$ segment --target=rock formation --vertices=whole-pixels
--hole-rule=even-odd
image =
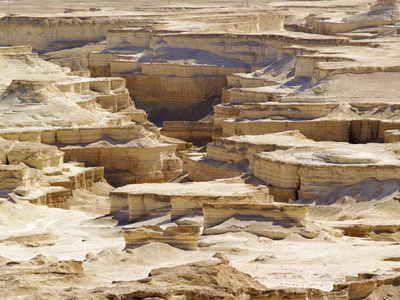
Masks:
[[[79,188],[88,189],[96,182],[102,179],[104,174],[104,167],[95,167],[85,168],[84,164],[75,162],[63,163],[64,153],[58,150],[57,147],[42,144],[0,139],[0,148],[2,152],[0,160],[0,195],[7,196],[14,200],[25,200],[37,204],[51,207],[70,208],[69,198],[72,194],[72,191]]]
[[[178,1],[100,1],[75,4],[53,0],[51,6],[31,0],[0,4],[0,10],[9,14],[0,16],[0,91],[0,285],[3,298],[100,299],[394,299],[400,298],[398,245],[400,241],[399,114],[399,10],[397,1],[270,1],[266,3],[246,1]],[[102,40],[104,49],[90,54],[89,69],[71,71],[61,60],[64,54],[82,62],[88,58],[78,55],[89,51],[77,46]],[[60,49],[58,66],[45,61],[37,54]],[[60,14],[45,15],[46,10]]]
[[[246,299],[250,297],[254,297],[261,296],[260,290],[266,288],[246,274],[239,271],[230,266],[228,261],[217,261],[202,261],[173,268],[165,268],[155,269],[150,272],[149,277],[135,283],[135,288],[129,287],[127,292],[123,293],[111,293],[122,286],[126,286],[126,283],[117,285],[111,288],[111,292],[110,297],[124,299],[142,297],[143,293],[151,297],[161,297],[169,299],[175,295],[183,295],[184,297],[200,299],[214,299],[218,298],[227,299]],[[190,283],[191,289],[187,288]],[[154,285],[158,286],[153,289]]]
[[[378,0],[376,4],[372,5],[367,13],[356,14],[345,18],[340,21],[332,20],[315,21],[313,24],[313,32],[321,34],[332,34],[351,31],[366,28],[374,28],[383,26],[394,25],[399,21],[399,7],[396,0]]]
[[[134,182],[164,182],[181,174],[182,163],[175,155],[176,145],[160,142],[158,129],[147,121],[147,116],[144,111],[136,109],[126,90],[124,78],[92,78],[70,75],[57,66],[43,62],[30,52],[31,48],[5,47],[3,51],[4,63],[14,64],[24,66],[23,58],[36,68],[29,74],[23,74],[22,78],[37,74],[35,80],[29,79],[14,79],[1,96],[0,107],[4,111],[9,111],[0,116],[2,123],[0,137],[5,139],[56,145],[63,150],[66,161],[79,161],[94,166],[101,166],[106,168],[106,177],[116,185]],[[154,150],[150,156],[144,147]],[[132,163],[126,164],[127,159]]]
[[[196,146],[201,146],[206,144],[212,141],[213,127],[213,122],[185,121],[164,121],[162,130],[159,130],[161,134],[168,137],[175,138],[189,142]]]
[[[149,214],[154,210],[171,206],[171,218],[174,219],[185,215],[191,212],[200,211],[204,203],[268,203],[273,202],[273,198],[269,196],[269,190],[262,187],[255,187],[241,183],[228,183],[215,181],[206,183],[197,182],[180,184],[178,183],[166,183],[162,185],[152,184],[128,185],[116,189],[110,193],[110,212],[115,213],[127,206],[129,207],[129,220],[134,221]]]
[[[132,16],[121,16],[111,19],[107,16],[102,15],[87,17],[79,16],[4,16],[0,19],[1,35],[0,34],[1,45],[13,46],[26,45],[31,45],[35,50],[39,52],[69,48],[72,46],[82,46],[90,42],[95,42],[105,39],[108,30],[118,28],[123,28],[127,26],[135,26],[143,24],[143,22],[138,21]]]
[[[167,227],[164,231],[160,226],[154,225],[150,225],[132,229],[127,229],[123,232],[126,244],[126,248],[132,248],[137,247],[154,242],[165,243],[178,248],[185,250],[189,250],[196,251],[197,249],[200,232],[200,226],[186,225]]]
[[[165,30],[156,25],[151,28],[128,28],[121,30],[112,30],[107,33],[107,48],[99,53],[92,53],[90,64],[92,76],[108,76],[116,74],[126,79],[128,89],[132,98],[139,107],[145,109],[152,121],[179,120],[195,121],[208,113],[212,110],[212,104],[216,103],[221,96],[222,88],[226,86],[226,75],[238,72],[251,72],[252,66],[262,62],[265,54],[257,47],[263,43],[258,41],[251,43],[247,41],[248,37],[240,38],[236,35],[208,34],[194,34],[180,30]],[[197,22],[203,26],[205,31],[218,31],[239,33],[245,31],[255,32],[282,29],[282,14],[276,11],[261,11],[248,12],[238,11],[229,16],[221,27],[215,24],[211,26],[207,23],[207,19],[215,17],[214,13],[207,13],[201,19],[191,11],[186,17],[186,22]],[[165,22],[175,22],[172,14]],[[235,24],[230,28],[229,23]]]
[[[219,234],[229,232],[238,232],[242,231],[249,232],[272,239],[277,240],[286,238],[291,233],[295,233],[307,238],[314,238],[319,234],[319,230],[312,229],[312,226],[307,227],[305,220],[308,207],[304,205],[276,204],[224,204],[206,204],[203,206],[204,222],[204,234]]]
[[[188,168],[191,179],[201,181],[233,177],[246,173],[250,173],[267,184],[271,193],[277,201],[286,201],[300,197],[310,199],[321,196],[338,187],[352,185],[370,179],[380,180],[397,179],[395,170],[398,168],[397,147],[391,144],[383,145],[370,144],[366,145],[356,145],[344,143],[322,142],[317,142],[307,139],[296,131],[267,135],[220,138],[208,145],[206,155],[201,155],[188,157]]]

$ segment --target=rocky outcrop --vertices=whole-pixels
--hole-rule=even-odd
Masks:
[[[397,286],[400,280],[399,276],[378,276],[375,274],[369,274],[362,273],[352,277],[350,275],[347,282],[339,283],[335,284],[333,290],[336,291],[340,291],[347,290],[348,295],[348,299],[372,299],[376,297],[381,297],[381,292],[385,293],[386,289],[393,290],[393,286]],[[395,290],[393,291],[397,294],[399,293]]]
[[[200,227],[191,225],[184,225],[168,227],[164,230],[160,226],[154,225],[147,225],[149,226],[140,227],[132,229],[125,229],[123,232],[126,244],[126,248],[132,248],[139,247],[146,244],[154,242],[165,243],[177,248],[185,250],[189,250],[196,251],[197,249],[200,232]]]
[[[1,31],[0,38],[2,45],[17,46],[26,44],[31,45],[37,51],[43,51],[58,50],[64,48],[71,47],[71,45],[77,46],[81,46],[90,42],[96,42],[105,39],[107,31],[111,29],[126,27],[142,23],[129,16],[110,18],[107,16],[91,16],[81,17],[61,16],[51,17],[47,16],[43,17],[23,16],[4,16],[0,21],[0,25]]]
[[[396,241],[400,235],[400,225],[398,224],[385,225],[383,224],[372,225],[362,224],[348,224],[346,225],[341,225],[336,228],[342,231],[344,235],[348,236],[364,238],[369,238],[378,241]]]
[[[250,173],[265,182],[269,188],[276,201],[285,201],[302,197],[306,199],[311,199],[326,194],[332,189],[336,187],[352,185],[372,178],[377,180],[398,179],[396,171],[399,166],[397,158],[398,148],[389,144],[385,146],[373,144],[361,145],[327,142],[317,142],[307,139],[297,131],[267,135],[220,138],[208,145],[205,157],[196,156],[188,158],[189,177],[195,181],[211,180],[220,176],[227,178],[235,176],[238,169],[243,173]],[[203,175],[199,170],[204,169],[203,165],[209,169],[209,173]]]
[[[305,138],[299,131],[288,131],[277,134],[262,136],[237,136],[225,138],[219,138],[207,145],[207,153],[187,156],[187,162],[189,174],[189,178],[194,181],[208,181],[223,178],[230,178],[240,176],[247,172],[252,172],[254,164],[254,155],[264,151],[268,152],[272,151],[289,149],[293,147],[311,146],[314,142]],[[267,136],[274,138],[266,138]]]
[[[33,143],[15,141],[11,141],[0,139],[0,148],[2,152],[0,160],[0,194],[7,196],[14,200],[23,200],[40,205],[46,205],[50,207],[69,208],[69,199],[72,194],[72,191],[79,188],[88,189],[96,182],[102,179],[104,174],[104,169],[101,167],[85,168],[83,164],[75,163],[63,163],[64,153],[60,151],[54,146],[45,145],[38,143]]]
[[[314,21],[312,28],[314,33],[323,34],[333,34],[337,33],[353,31],[357,29],[372,27],[376,27],[384,25],[392,25],[396,24],[399,19],[399,8],[396,0],[378,0],[376,4],[370,7],[369,12],[365,13],[356,14],[352,16],[345,18],[339,22],[335,20]]]
[[[182,295],[185,297],[199,299],[246,299],[250,297],[261,297],[261,290],[266,288],[257,281],[253,279],[248,275],[236,269],[229,265],[229,261],[211,260],[213,261],[201,261],[171,268],[165,268],[155,269],[151,271],[148,278],[134,282],[130,282],[129,288],[126,283],[117,284],[109,289],[109,298],[129,299],[134,298],[144,299],[142,297],[161,297],[169,299],[175,295]],[[126,291],[121,293],[122,288]]]
[[[80,161],[92,166],[100,166],[106,168],[106,176],[112,184],[119,185],[135,182],[163,182],[174,178],[182,173],[182,161],[175,156],[177,145],[164,143],[158,140],[160,135],[158,129],[151,123],[147,121],[147,115],[144,111],[136,109],[125,87],[125,80],[117,77],[109,78],[89,78],[66,73],[59,67],[43,62],[31,53],[31,49],[7,47],[3,51],[23,52],[32,65],[37,65],[38,80],[26,79],[14,79],[0,97],[0,110],[9,112],[1,115],[0,137],[5,139],[56,145],[63,150],[64,161]],[[45,161],[36,159],[34,154],[23,162],[36,168],[53,167],[58,158]],[[14,57],[12,63],[24,64],[22,59],[18,60]],[[21,150],[18,155],[23,156],[25,151]],[[15,158],[9,156],[9,162]],[[59,161],[63,159],[59,153]]]
[[[122,30],[111,30],[107,35],[107,46],[105,50],[99,53],[92,53],[90,60],[90,67],[92,76],[108,76],[115,74],[126,79],[128,89],[132,98],[138,106],[146,111],[152,121],[157,122],[175,120],[196,121],[212,111],[212,105],[220,101],[222,90],[227,84],[226,76],[233,73],[242,72],[251,72],[253,66],[268,58],[273,52],[260,53],[260,48],[264,52],[266,48],[258,47],[265,42],[258,36],[253,43],[248,41],[249,36],[239,37],[234,35],[214,34],[193,34],[172,29],[168,30],[168,25],[161,28],[157,26],[142,28],[126,28]],[[221,26],[214,24],[208,30],[221,32],[262,31],[283,30],[283,15],[277,11],[269,10],[262,13],[254,11],[255,16],[242,12],[230,13],[223,17],[225,10],[218,16],[218,20],[228,19],[236,24],[228,25],[229,21],[225,20]],[[200,20],[197,16],[189,14],[185,19],[201,23],[207,23],[208,18],[215,17],[207,12]]]
[[[254,172],[255,176],[267,182],[272,186],[278,189],[283,189],[287,194],[287,190],[292,190],[295,196],[296,190],[299,194],[299,197],[309,199],[321,196],[325,194],[330,190],[335,187],[352,185],[371,178],[381,181],[389,179],[399,179],[396,175],[399,166],[397,162],[397,155],[389,149],[376,148],[371,145],[370,147],[358,147],[355,145],[349,145],[345,148],[328,147],[324,149],[306,148],[302,150],[298,149],[268,153],[262,153],[255,155]],[[329,177],[329,181],[325,180]]]
[[[286,238],[289,234],[295,233],[307,238],[314,238],[318,235],[320,231],[317,227],[307,223],[306,216],[308,209],[308,205],[278,204],[250,204],[244,203],[224,204],[226,203],[210,204],[206,203],[203,207],[204,221],[204,229],[203,234],[207,235],[214,234],[220,234],[228,232],[249,232],[276,240],[282,239]]]
[[[164,121],[162,130],[160,132],[162,135],[183,140],[197,146],[201,146],[206,144],[212,141],[213,126],[213,122],[205,122],[183,121]]]
[[[52,293],[54,298],[56,293],[54,286],[48,290],[41,284],[43,282],[38,278],[43,278],[45,277],[48,284],[53,285],[62,278],[71,283],[77,280],[79,281],[84,275],[83,261],[73,260],[75,259],[65,260],[60,260],[56,257],[46,256],[39,254],[28,261],[10,261],[6,264],[1,266],[1,276],[2,280],[1,288],[3,293],[2,297],[11,299],[22,296],[23,297],[36,297],[43,298]],[[14,288],[10,284],[6,285],[2,283],[9,281],[16,285]]]
[[[268,189],[244,184],[245,183],[227,183],[215,181],[216,182],[202,183],[198,182],[181,184],[175,183],[166,183],[162,185],[152,184],[129,185],[116,189],[110,193],[110,212],[115,213],[127,206],[129,207],[129,217],[130,221],[134,221],[149,214],[154,210],[166,207],[171,206],[171,218],[174,219],[195,211],[200,211],[204,203],[268,203],[273,202],[273,198],[269,196]]]
[[[164,182],[179,176],[182,172],[182,162],[179,158],[175,156],[176,145],[162,143],[150,138],[136,138],[126,142],[108,141],[101,141],[89,144],[86,146],[69,146],[61,148],[67,160],[75,160],[84,162],[92,165],[103,166],[106,171],[106,177],[112,185],[119,186],[131,183],[158,182]],[[119,134],[124,133],[120,129]]]
[[[391,92],[391,82],[398,80],[400,61],[396,58],[390,58],[385,55],[386,50],[378,45],[354,43],[348,47],[338,47],[343,41],[337,40],[336,46],[321,47],[323,40],[319,46],[304,47],[301,36],[291,45],[280,44],[266,67],[248,74],[236,74],[228,76],[228,86],[224,89],[222,103],[215,106],[214,127],[213,137],[270,133],[297,129],[308,138],[318,141],[326,140],[356,143],[383,142],[387,130],[398,129],[399,124],[396,120],[399,95]],[[382,90],[388,91],[383,97]],[[356,89],[351,88],[358,82]]]

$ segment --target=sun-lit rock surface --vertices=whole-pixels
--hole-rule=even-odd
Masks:
[[[0,148],[2,152],[0,160],[0,194],[4,197],[9,197],[14,200],[23,200],[40,205],[46,205],[50,207],[69,208],[70,204],[69,199],[74,189],[88,189],[103,178],[104,172],[104,167],[97,167],[85,168],[82,163],[63,163],[64,153],[58,150],[57,147],[36,143],[23,142],[0,139]]]
[[[399,167],[398,154],[398,146],[388,144],[380,145],[376,144],[356,145],[346,143],[318,142],[306,138],[297,131],[290,131],[282,133],[253,136],[240,136],[228,138],[219,138],[215,142],[208,144],[206,155],[188,157],[188,163],[189,177],[196,181],[205,181],[220,178],[236,177],[238,172],[252,174],[267,184],[271,193],[277,201],[286,201],[300,197],[311,199],[325,194],[331,190],[341,186],[353,185],[368,179],[384,180],[393,179],[399,179],[396,174]],[[201,170],[208,170],[207,175],[203,175]]]
[[[80,161],[93,166],[103,166],[106,170],[106,177],[116,185],[134,182],[163,182],[178,176],[182,171],[182,163],[175,155],[176,145],[168,144],[158,141],[159,133],[157,128],[147,121],[147,116],[144,111],[136,109],[125,87],[125,80],[120,78],[93,78],[70,75],[57,66],[44,62],[31,53],[29,47],[20,54],[20,48],[6,47],[9,53],[16,51],[17,56],[21,55],[32,61],[25,66],[34,65],[37,73],[36,79],[14,79],[0,97],[0,109],[4,112],[0,117],[1,122],[0,137],[6,139],[57,145],[65,152],[64,157],[66,161]],[[5,57],[5,62],[21,64],[21,60],[17,63],[16,57],[8,58],[4,53],[1,58]],[[29,78],[28,74],[23,74],[21,78]],[[132,160],[127,165],[127,160]]]
[[[308,206],[304,205],[282,204],[251,204],[247,203],[235,204],[219,203],[217,204],[206,204],[203,206],[204,222],[204,229],[203,233],[207,235],[214,234],[220,234],[228,232],[240,232],[242,231],[249,232],[275,240],[285,239],[289,234],[298,234],[306,238],[315,238],[319,233],[319,229],[311,224],[307,224],[306,217],[308,210]]]
[[[165,243],[174,247],[179,248],[185,250],[189,250],[196,251],[198,244],[198,240],[200,233],[200,226],[186,225],[167,227],[165,230],[160,227],[161,226],[153,225],[146,226],[132,229],[127,229],[123,232],[126,245],[126,248],[133,248],[142,246],[154,242]]]
[[[164,1],[158,0],[75,2],[55,0],[50,3],[26,0],[0,2],[0,111],[0,288],[4,299],[32,298],[39,299],[179,299],[400,299],[398,245],[400,241],[398,217],[400,213],[399,144],[399,4],[395,0],[266,1]]]
[[[106,176],[111,183],[118,186],[130,183],[159,182],[159,183],[174,179],[182,173],[182,162],[179,158],[175,156],[176,145],[162,143],[149,137],[138,137],[128,141],[107,140],[91,143],[85,146],[67,146],[60,149],[65,152],[66,160],[74,160],[81,161],[95,165],[103,165],[106,171]],[[124,135],[125,140],[128,135]],[[121,129],[120,133],[124,133]]]
[[[395,25],[399,20],[399,7],[396,0],[378,0],[375,4],[370,7],[368,12],[357,14],[344,18],[341,20],[332,20],[314,21],[312,25],[312,29],[314,33],[323,34],[332,34],[353,31],[359,29],[392,25]]]
[[[190,25],[184,30],[167,30],[156,24],[151,28],[131,28],[112,30],[108,32],[106,49],[98,53],[92,53],[90,59],[91,76],[109,76],[113,73],[126,79],[128,89],[133,100],[150,115],[150,119],[157,122],[168,120],[180,120],[195,121],[210,112],[213,104],[218,102],[221,96],[222,89],[227,84],[226,75],[241,72],[251,72],[253,67],[268,58],[268,54],[262,53],[260,47],[264,42],[261,36],[255,37],[253,41],[249,41],[250,35],[242,36],[232,35],[247,32],[282,31],[283,14],[276,10],[248,11],[237,10],[229,14],[222,8],[220,13],[226,15],[220,20],[224,25],[214,24],[210,27],[209,18],[215,18],[215,12],[205,11],[201,19],[196,12],[189,10],[185,18],[185,22],[196,22],[203,27],[203,31],[220,31],[232,34],[215,34],[189,33]],[[175,22],[174,17],[172,13],[166,22]],[[232,28],[228,23],[232,22]]]
[[[180,183],[166,183],[162,185],[152,184],[126,185],[115,190],[110,193],[110,212],[115,213],[127,206],[129,207],[129,217],[130,221],[134,221],[148,215],[154,210],[166,207],[171,206],[171,218],[174,219],[185,215],[191,212],[200,211],[204,203],[272,203],[274,198],[270,197],[268,189],[260,186],[253,186],[242,183],[230,183],[215,181],[207,183],[198,182],[178,184]]]

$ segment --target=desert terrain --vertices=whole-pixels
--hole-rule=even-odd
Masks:
[[[392,0],[263,1],[259,0],[215,1],[42,1],[0,1],[0,230],[0,286],[2,299],[166,299],[170,300],[209,299],[370,299],[400,299],[400,2]]]

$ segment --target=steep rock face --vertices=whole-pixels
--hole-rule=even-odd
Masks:
[[[0,19],[0,25],[1,29],[0,39],[3,45],[17,46],[27,44],[32,45],[36,51],[43,51],[56,50],[67,47],[68,43],[79,46],[89,42],[96,42],[105,38],[108,30],[118,28],[122,28],[136,23],[134,19],[128,16],[111,18],[102,16],[80,17],[43,17],[21,16],[6,16]]]
[[[398,150],[395,144],[381,145],[377,144],[357,145],[344,143],[322,142],[317,142],[307,139],[297,131],[276,134],[225,138],[221,138],[208,145],[205,157],[193,156],[188,158],[189,177],[196,181],[211,180],[222,176],[226,178],[237,176],[236,171],[247,172],[252,174],[266,183],[276,201],[286,201],[300,197],[307,199],[315,198],[326,194],[334,188],[351,185],[370,179],[382,180],[397,179],[398,159]],[[205,175],[198,171],[206,168],[210,171]]]
[[[281,44],[277,46],[274,57],[269,60],[267,66],[248,74],[235,74],[228,77],[228,86],[224,89],[222,103],[215,106],[215,117],[213,137],[270,133],[297,129],[308,138],[318,141],[326,140],[355,143],[378,142],[384,141],[385,131],[400,128],[397,120],[399,96],[392,87],[392,82],[398,81],[400,60],[389,52],[392,46],[365,44],[354,41],[345,47],[341,47],[345,41],[341,37],[337,37],[337,45],[331,44],[321,47],[326,40],[321,39],[321,44],[316,46],[302,41],[307,37],[301,36],[290,45]],[[348,39],[353,38],[349,33]],[[377,30],[375,26],[370,30]]]
[[[25,79],[14,79],[0,97],[1,126],[0,137],[6,139],[55,145],[63,149],[65,161],[81,161],[93,166],[105,167],[108,178],[117,185],[135,182],[163,182],[178,176],[182,171],[182,161],[175,156],[176,145],[163,143],[158,140],[160,135],[157,128],[147,120],[146,112],[135,108],[125,86],[125,80],[121,78],[90,78],[69,73],[57,66],[44,62],[31,53],[31,48],[5,47],[0,49],[0,63],[16,64],[20,69],[24,65],[30,70],[22,75],[14,70],[16,76]],[[35,155],[30,155],[29,159],[23,162],[36,168],[54,167],[56,157],[51,161],[35,160]],[[14,151],[14,156],[24,156],[24,150],[18,152]],[[13,162],[14,157],[9,155],[8,159],[9,163]],[[12,55],[13,60],[8,57],[9,51]]]
[[[102,179],[104,174],[104,169],[101,167],[85,168],[83,164],[73,163],[63,163],[64,153],[60,151],[54,146],[45,145],[38,143],[32,143],[15,141],[11,141],[0,139],[0,148],[2,152],[0,159],[0,195],[7,196],[14,200],[23,200],[40,205],[46,205],[50,207],[69,208],[69,199],[73,190],[80,188],[84,189],[88,189],[96,182]]]
[[[138,107],[148,112],[150,120],[154,122],[177,120],[197,120],[211,112],[211,108],[213,104],[218,102],[222,88],[226,86],[226,79],[212,76],[202,78],[201,72],[197,77],[188,77],[190,78],[178,77],[148,76],[134,75],[119,75],[126,79],[127,83],[127,88],[131,91],[130,95],[135,101]]]
[[[295,233],[307,238],[315,238],[319,233],[319,229],[316,229],[311,225],[306,222],[306,215],[308,211],[308,206],[304,205],[276,204],[221,204],[206,204],[203,206],[204,222],[204,229],[203,233],[206,235],[213,234],[220,234],[228,232],[242,232],[240,231],[250,232],[262,236],[277,240],[286,238],[290,234]]]
[[[183,140],[192,143],[196,146],[201,146],[206,144],[212,141],[213,123],[211,122],[204,122],[182,121],[164,121],[162,130],[160,132],[162,135]]]
[[[204,203],[268,203],[273,202],[273,198],[269,196],[268,189],[244,184],[245,183],[227,183],[215,181],[216,182],[202,183],[198,182],[181,184],[175,183],[166,183],[162,185],[152,184],[129,185],[116,189],[110,193],[110,212],[114,213],[129,205],[129,217],[130,221],[134,221],[148,214],[157,209],[171,206],[171,218],[174,219],[195,211],[200,211]]]
[[[260,153],[255,156],[254,173],[255,176],[269,183],[273,187],[298,191],[300,197],[307,199],[315,198],[323,195],[335,187],[353,185],[368,179],[375,179],[381,181],[391,179],[399,179],[396,170],[399,168],[397,155],[389,149],[378,149],[372,146],[368,147],[358,147],[354,145],[349,145],[344,150],[343,147],[337,148],[316,149],[310,148],[302,150],[298,150],[277,151],[273,153]]]
[[[166,21],[166,26],[146,26],[146,28],[127,28],[120,30],[111,30],[107,35],[107,48],[99,53],[92,53],[90,59],[90,68],[92,76],[109,76],[113,74],[125,78],[132,98],[138,106],[146,111],[153,122],[176,120],[193,121],[200,119],[212,111],[212,105],[220,102],[222,90],[227,84],[226,76],[233,73],[242,72],[251,72],[253,66],[262,62],[274,54],[272,49],[260,47],[263,43],[261,36],[252,41],[248,41],[249,36],[239,37],[235,35],[213,34],[191,34],[175,28],[173,17]],[[216,17],[213,13],[205,12],[201,18],[189,11],[184,22],[192,21],[205,27],[209,31],[238,33],[242,32],[279,31],[283,29],[283,15],[276,10],[254,11],[255,16],[243,11],[227,12],[223,8],[218,16],[219,23],[210,25],[208,19]],[[190,31],[191,25],[187,24]]]
[[[60,149],[65,152],[66,160],[74,160],[81,161],[95,165],[102,165],[106,170],[106,177],[112,185],[119,186],[130,183],[159,182],[164,182],[179,176],[182,172],[182,162],[179,158],[175,156],[177,145],[166,144],[147,137],[137,138],[127,142],[118,142],[114,140],[103,141],[90,144],[84,147],[78,146],[68,146]]]
[[[196,251],[197,249],[200,232],[200,227],[198,226],[184,225],[168,227],[164,230],[160,226],[154,225],[150,225],[132,229],[125,229],[123,233],[125,238],[126,248],[132,248],[139,247],[143,245],[155,242],[164,243],[171,245],[171,246],[185,250],[189,250]]]
[[[323,34],[332,34],[353,31],[358,29],[388,25],[394,25],[399,19],[399,7],[396,0],[378,0],[376,4],[372,5],[367,13],[361,13],[345,18],[340,21],[334,20],[314,21],[312,28],[314,33]]]
[[[263,151],[267,152],[307,146],[311,146],[314,142],[308,139],[297,131],[286,131],[274,135],[256,136],[249,135],[243,136],[238,136],[223,138],[219,138],[207,145],[207,152],[203,154],[192,155],[187,157],[187,162],[189,174],[189,178],[194,181],[208,181],[223,178],[230,178],[240,176],[247,172],[252,172],[254,164],[254,155]],[[273,137],[271,139],[266,137]]]

